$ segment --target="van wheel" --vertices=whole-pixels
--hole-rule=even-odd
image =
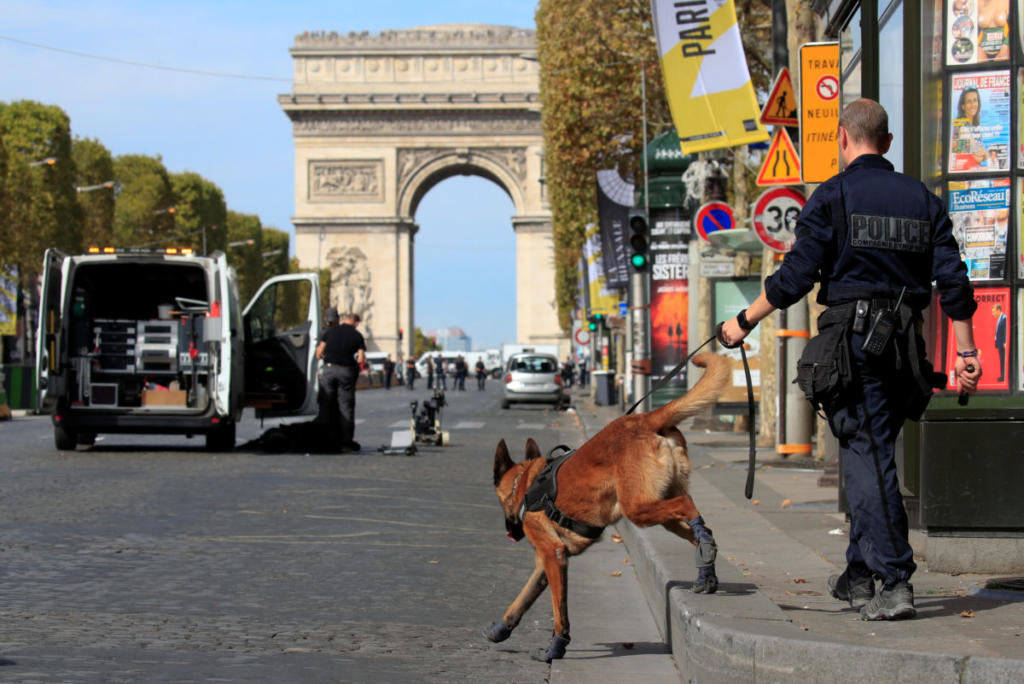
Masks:
[[[77,440],[77,444],[85,446],[91,446],[95,444],[97,435],[94,433],[79,433]]]
[[[78,436],[76,432],[65,428],[59,425],[54,425],[54,435],[55,445],[58,450],[65,451],[75,451],[78,441]]]
[[[233,450],[235,445],[236,437],[236,424],[233,422],[228,422],[212,432],[206,433],[206,450],[220,452]]]

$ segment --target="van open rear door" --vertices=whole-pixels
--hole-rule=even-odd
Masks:
[[[258,416],[312,415],[317,409],[317,386],[316,375],[318,364],[315,352],[321,325],[319,279],[315,272],[277,276],[266,281],[247,306],[243,314],[245,349],[245,405],[256,407]]]
[[[62,331],[63,325],[64,303],[67,299],[66,280],[70,264],[69,257],[61,251],[52,248],[45,251],[39,318],[36,339],[36,377],[37,397],[36,406],[38,412],[50,412],[63,391],[66,380],[63,370],[67,362]]]

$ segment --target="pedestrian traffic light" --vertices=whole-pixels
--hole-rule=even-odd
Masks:
[[[646,213],[641,209],[631,209],[629,213],[629,224],[631,232],[630,243],[632,250],[630,261],[633,268],[638,271],[646,271],[648,261],[648,219]]]

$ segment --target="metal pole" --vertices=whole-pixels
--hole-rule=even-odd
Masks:
[[[633,382],[634,403],[649,392],[651,368],[650,359],[649,312],[648,279],[645,271],[632,273],[630,280],[630,298],[632,305]],[[649,236],[653,226],[649,212],[649,176],[647,146],[646,63],[641,61],[642,136],[642,146],[644,189],[644,214],[647,221]],[[645,412],[651,407],[649,396],[638,409]]]

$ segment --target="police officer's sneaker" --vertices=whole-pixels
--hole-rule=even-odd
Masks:
[[[827,582],[832,597],[847,602],[854,608],[861,608],[874,598],[875,594],[874,579],[867,577],[851,580],[848,567],[842,574],[829,576]]]
[[[889,588],[883,587],[879,593],[861,609],[861,619],[871,621],[909,619],[916,616],[916,610],[914,605],[913,588],[909,582],[900,582]]]

